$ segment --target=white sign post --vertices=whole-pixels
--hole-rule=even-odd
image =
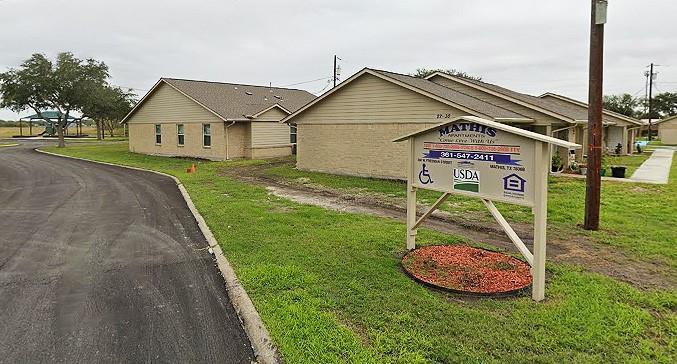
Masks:
[[[547,180],[551,164],[550,155],[550,144],[576,150],[580,145],[477,117],[461,117],[399,138],[395,142],[408,141],[409,158],[407,180],[407,249],[411,250],[415,248],[417,229],[451,194],[480,198],[498,223],[531,266],[533,280],[532,298],[537,301],[544,300],[546,245],[547,208]],[[492,202],[497,201],[531,207],[534,215],[534,243],[533,254],[527,247]],[[442,196],[419,218],[416,213],[416,192],[419,188],[443,192]]]

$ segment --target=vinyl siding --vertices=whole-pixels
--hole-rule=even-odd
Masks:
[[[288,115],[288,114],[279,108],[275,107],[258,116],[255,120],[258,121],[277,121],[281,120]]]
[[[459,110],[405,88],[383,80],[373,75],[365,74],[303,112],[292,121],[298,124],[311,123],[321,123],[325,124],[338,123],[391,123],[395,121],[400,122],[425,123],[435,119],[436,115],[450,113],[451,117],[469,115],[469,113]]]
[[[677,119],[671,119],[673,120],[668,120],[658,124],[658,134],[659,138],[663,144],[677,145]]]
[[[172,122],[186,123],[222,122],[222,120],[195,102],[166,84],[162,83],[157,88],[152,95],[150,95],[128,120],[128,124],[143,123]]]
[[[286,145],[290,143],[290,130],[288,125],[276,121],[272,122],[258,121],[251,122],[251,133],[252,141],[251,146],[255,148],[265,146],[269,146]]]

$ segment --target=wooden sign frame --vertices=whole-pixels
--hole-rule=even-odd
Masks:
[[[522,129],[476,117],[461,117],[397,138],[395,142],[408,141],[407,188],[407,223],[406,246],[409,251],[415,249],[417,229],[450,195],[454,194],[478,198],[482,201],[496,221],[530,265],[533,279],[532,292],[532,299],[539,302],[545,298],[546,231],[547,227],[547,186],[551,163],[550,153],[553,145],[573,149],[581,148],[579,145]],[[495,193],[482,193],[480,177],[477,176],[477,191],[469,191],[453,188],[447,183],[433,185],[432,177],[425,163],[431,161],[421,154],[421,138],[437,135],[431,131],[439,131],[440,139],[450,130],[459,130],[458,124],[463,126],[464,135],[469,135],[490,129],[492,136],[500,134],[519,141],[524,150],[533,151],[528,154],[518,155],[523,159],[528,160],[529,169],[521,169],[527,175],[525,179],[516,174],[510,174],[510,169],[494,172],[489,168],[490,173],[497,175],[507,174],[504,178],[515,176],[524,182],[528,178],[530,185],[529,196],[520,200],[509,197],[503,198]],[[473,163],[496,164],[493,160],[506,155],[476,152],[472,151],[491,149],[490,141],[478,137],[469,139],[473,143],[438,143],[443,147],[448,147],[450,152],[445,155],[449,160],[445,161],[445,166],[436,166],[437,170],[453,170],[460,163],[468,163],[450,159],[481,158]],[[532,253],[512,228],[494,204],[494,200],[531,207],[534,218],[534,247]],[[421,216],[417,217],[416,191],[420,188],[444,193]],[[459,146],[473,154],[469,155],[455,150]],[[428,157],[432,154],[430,149],[435,147],[422,147],[428,150]],[[437,145],[437,143],[424,143],[428,145]],[[481,159],[491,157],[491,161]],[[520,150],[517,145],[514,150]],[[488,178],[495,183],[495,179]]]

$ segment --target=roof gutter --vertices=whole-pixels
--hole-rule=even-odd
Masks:
[[[536,121],[535,120],[528,118],[493,118],[494,120],[502,122],[511,123],[533,123]]]
[[[571,125],[573,126],[563,127],[565,128],[556,129],[552,131],[550,136],[553,136],[554,138],[554,134],[558,132],[574,128],[577,126],[575,125]]]

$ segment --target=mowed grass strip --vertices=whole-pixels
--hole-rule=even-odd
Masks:
[[[329,211],[315,206],[301,205],[269,195],[264,188],[241,183],[219,175],[221,169],[248,164],[264,163],[256,161],[222,162],[197,162],[197,173],[190,175],[184,171],[194,160],[148,156],[129,153],[124,145],[82,146],[61,149],[47,148],[52,152],[151,169],[175,175],[182,181],[230,260],[287,362],[292,363],[345,363],[538,362],[551,363],[570,362],[591,363],[646,362],[673,363],[676,357],[675,347],[677,295],[673,292],[641,291],[609,278],[561,265],[548,265],[547,301],[538,305],[526,297],[506,299],[466,299],[429,290],[407,278],[400,268],[400,257],[404,249],[404,225],[392,220],[370,216]],[[421,229],[418,240],[422,244],[456,243],[459,238]]]
[[[621,247],[643,259],[658,259],[677,268],[677,158],[673,158],[670,183],[666,185],[659,185],[602,181],[601,229],[597,231],[588,231],[581,228],[585,205],[585,180],[561,177],[549,178],[548,207],[550,233],[579,235],[589,237],[598,243]],[[301,181],[350,192],[374,193],[401,199],[406,199],[405,182],[399,181],[335,175],[316,172],[298,171],[291,162],[273,167],[265,171],[269,175],[279,177],[292,181]],[[474,217],[490,223],[494,221],[484,205],[479,200],[456,195],[451,197],[440,208],[460,218],[468,218],[469,212]],[[529,208],[509,204],[495,203],[509,221],[528,223],[533,222],[533,216]],[[442,194],[433,191],[419,190],[417,194],[420,202],[430,205]],[[648,156],[627,156],[625,157],[614,157],[616,162],[638,166]]]

